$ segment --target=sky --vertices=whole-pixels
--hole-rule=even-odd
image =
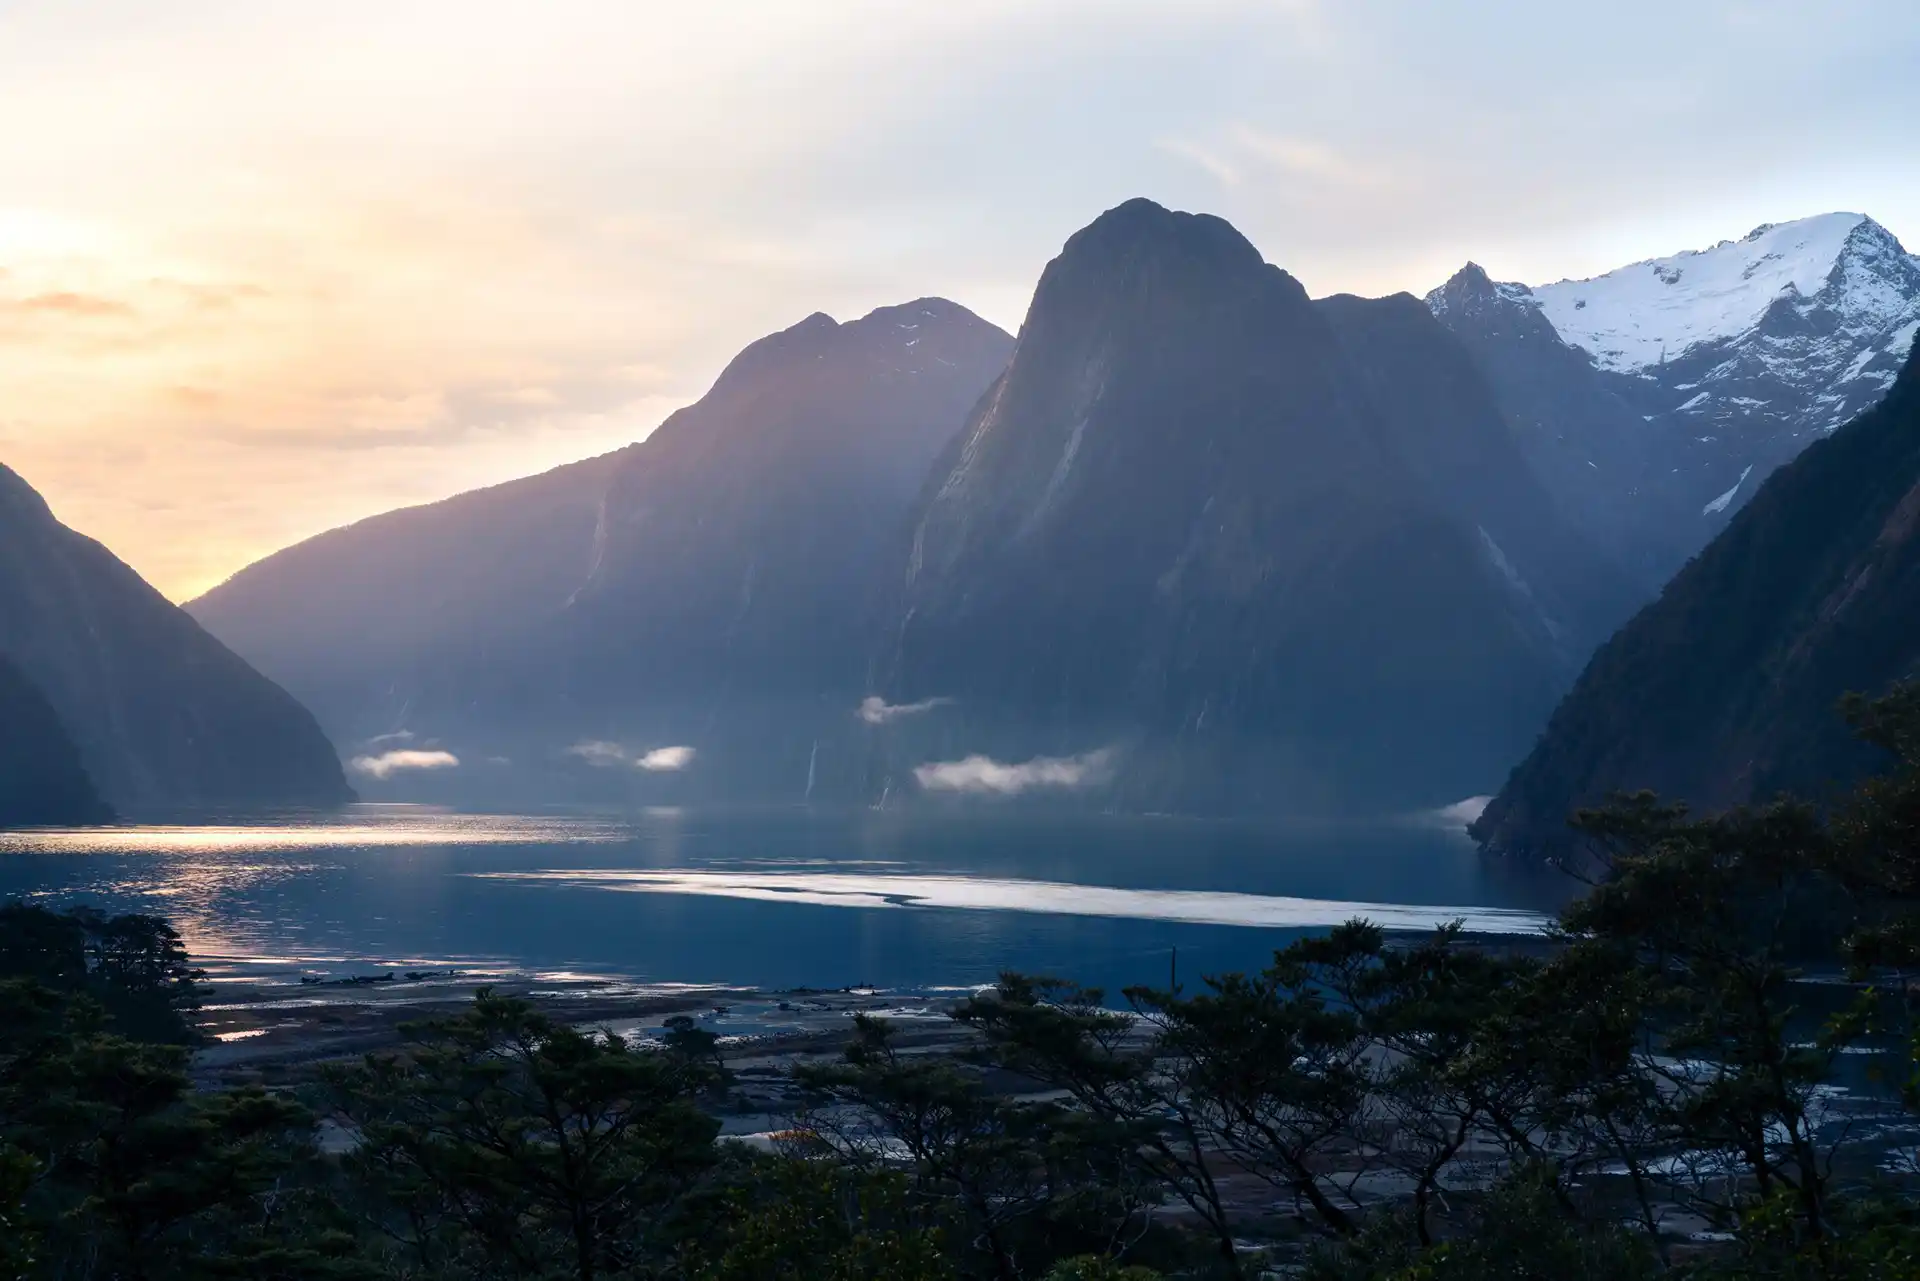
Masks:
[[[100,539],[174,600],[188,600],[260,556],[336,525],[621,447],[700,394],[739,347],[820,309],[842,319],[924,295],[945,295],[1014,330],[1041,269],[1072,231],[1132,195],[1225,216],[1314,293],[1426,291],[1471,257],[1500,278],[1542,283],[1740,236],[1757,224],[1842,208],[1870,214],[1920,250],[1920,10],[1911,0],[1446,3],[1423,0],[706,0],[507,3],[423,0],[0,0],[0,407],[0,458],[42,491],[65,522]]]

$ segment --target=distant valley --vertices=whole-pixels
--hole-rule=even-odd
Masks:
[[[1504,285],[1471,264],[1425,299],[1312,299],[1225,223],[1130,201],[1076,235],[1046,272],[1017,341],[949,301],[925,299],[842,324],[819,315],[746,348],[704,398],[622,452],[328,533],[265,559],[187,607],[205,626],[314,710],[368,795],[640,803],[938,803],[978,796],[1184,813],[1316,812],[1437,806],[1495,788],[1527,751],[1593,651],[1738,515],[1775,470],[1881,398],[1920,326],[1920,265],[1870,218],[1826,214],[1578,283]]]
[[[23,479],[0,473],[0,685],[12,711],[0,747],[36,770],[0,822],[91,821],[108,814],[337,804],[354,794],[477,803],[938,805],[1014,800],[1140,812],[1301,815],[1434,809],[1507,785],[1478,828],[1496,849],[1552,844],[1563,810],[1615,787],[1653,785],[1715,805],[1857,769],[1830,709],[1841,688],[1909,674],[1904,551],[1912,432],[1892,386],[1920,328],[1920,264],[1871,218],[1824,214],[1594,278],[1531,287],[1496,281],[1471,263],[1426,297],[1315,299],[1224,221],[1132,200],[1074,235],[1043,275],[1017,338],[944,299],[924,298],[843,323],[817,314],[743,349],[703,398],[619,452],[333,531],[270,556],[179,611],[102,548],[59,524]]]

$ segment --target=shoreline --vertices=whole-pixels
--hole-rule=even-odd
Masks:
[[[915,1031],[940,1031],[945,1041],[966,1035],[944,1017],[963,991],[898,991],[867,987],[819,990],[634,983],[610,977],[449,970],[438,973],[415,971],[419,978],[355,978],[294,984],[228,976],[208,985],[196,1024],[209,1041],[194,1050],[191,1073],[201,1089],[260,1083],[271,1088],[297,1085],[322,1064],[398,1047],[405,1024],[459,1015],[482,989],[529,1001],[548,1016],[573,1026],[601,1028],[635,1039],[649,1040],[668,1016],[688,1013],[721,1038],[721,1051],[728,1060],[836,1053],[850,1032],[854,1013],[871,1013],[926,1026]]]

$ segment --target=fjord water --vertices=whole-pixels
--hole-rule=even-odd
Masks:
[[[496,816],[370,805],[328,818],[0,834],[0,896],[163,913],[178,925],[194,955],[216,970],[339,977],[424,966],[603,975],[659,984],[921,988],[989,982],[1002,968],[1053,974],[1108,988],[1165,980],[1176,947],[1181,976],[1257,967],[1288,940],[1360,914],[1392,928],[1421,929],[1458,917],[1476,931],[1530,933],[1570,887],[1556,875],[1484,861],[1457,827],[1434,815],[1335,825],[1247,824],[1147,818],[973,814],[649,811],[627,815]]]

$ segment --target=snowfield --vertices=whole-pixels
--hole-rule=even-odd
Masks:
[[[1853,233],[1871,220],[1857,213],[1832,213],[1759,227],[1739,241],[1724,241],[1711,248],[1635,263],[1591,279],[1562,281],[1530,291],[1563,339],[1588,351],[1601,368],[1633,373],[1677,356],[1697,345],[1739,337],[1758,324],[1770,306],[1784,296],[1808,300],[1826,288]],[[1866,272],[1847,272],[1865,310],[1887,309],[1888,322],[1903,300],[1878,277]]]

